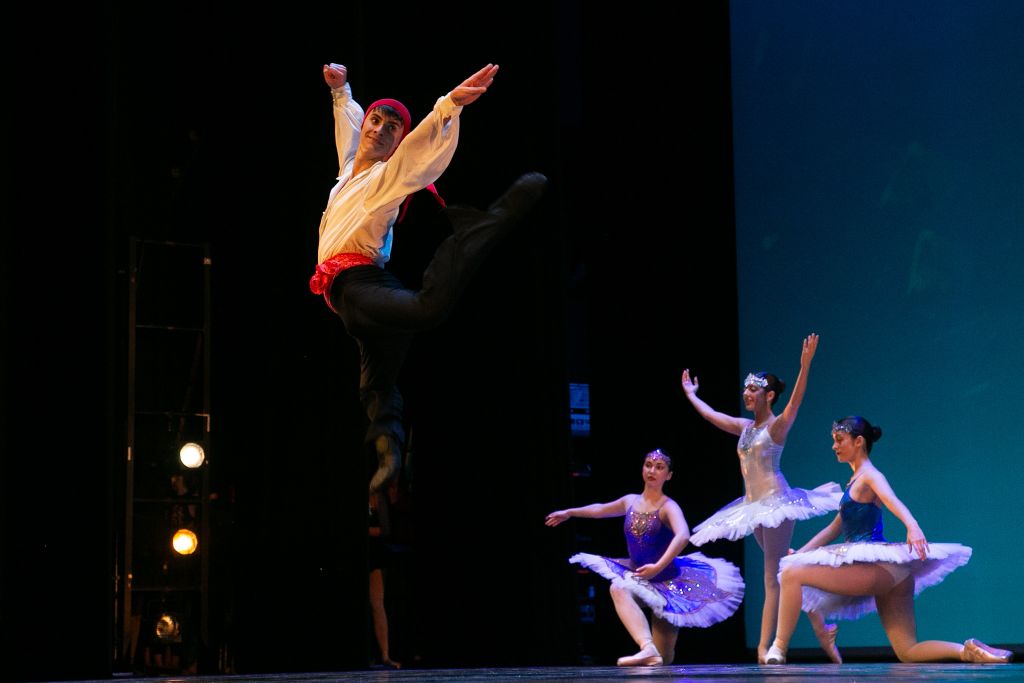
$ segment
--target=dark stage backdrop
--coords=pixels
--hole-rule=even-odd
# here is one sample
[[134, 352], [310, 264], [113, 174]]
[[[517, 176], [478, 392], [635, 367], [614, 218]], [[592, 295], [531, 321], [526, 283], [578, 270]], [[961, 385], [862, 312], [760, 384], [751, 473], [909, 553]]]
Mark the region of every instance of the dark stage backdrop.
[[[1021, 453], [1014, 396], [1024, 364], [1020, 350], [1024, 204], [1024, 155], [1023, 6], [1016, 2], [733, 2], [731, 6], [741, 373], [718, 379], [737, 388], [747, 370], [769, 369], [792, 383], [798, 368], [800, 338], [813, 331], [822, 335], [807, 396], [782, 460], [791, 485], [812, 486], [831, 480], [845, 484], [850, 471], [830, 453], [830, 425], [836, 417], [860, 413], [884, 428], [872, 457], [920, 523], [929, 540], [961, 542], [975, 549], [971, 562], [917, 600], [919, 637], [960, 640], [972, 636], [1001, 643], [1021, 643], [1018, 615], [1024, 607], [1017, 567], [1021, 553], [1006, 535], [1022, 523], [1016, 474]], [[842, 625], [842, 645], [885, 645], [877, 616]], [[828, 521], [799, 523], [794, 543], [801, 544]], [[904, 526], [887, 512], [885, 523], [889, 540], [905, 540]], [[805, 623], [794, 645], [814, 646], [813, 636]], [[747, 576], [759, 561], [759, 552], [748, 543]], [[756, 641], [756, 622], [747, 621], [747, 643]]]
[[[658, 13], [600, 11], [596, 5], [581, 11], [580, 76], [559, 77], [560, 88], [582, 87], [577, 108], [565, 111], [579, 125], [562, 141], [574, 170], [565, 177], [573, 213], [567, 295], [568, 374], [572, 381], [590, 383], [592, 436], [570, 443], [570, 463], [593, 475], [573, 478], [563, 497], [550, 501], [550, 509], [607, 501], [642, 489], [641, 469], [644, 453], [659, 447], [674, 455], [675, 473], [665, 490], [680, 504], [691, 527], [712, 513], [740, 482], [733, 442], [698, 417], [679, 387], [680, 372], [686, 366], [736, 373], [737, 333], [728, 74], [728, 15], [724, 2], [700, 7], [659, 8]], [[676, 662], [747, 661], [741, 634], [745, 605], [730, 619], [709, 629], [681, 629]], [[606, 520], [573, 520], [555, 530], [568, 544], [546, 571], [556, 576], [570, 552], [579, 551], [622, 557], [625, 552], [621, 518]], [[582, 629], [582, 641], [596, 663], [613, 664], [617, 657], [636, 650], [615, 615], [603, 581], [596, 586], [597, 622]], [[734, 391], [711, 391], [708, 399], [732, 410], [740, 408]], [[713, 553], [742, 566], [742, 544], [732, 544]]]
[[[449, 4], [443, 11], [328, 2], [258, 11], [244, 4], [183, 3], [161, 9], [111, 1], [97, 9], [67, 8], [58, 23], [45, 11], [22, 6], [12, 19], [31, 47], [11, 57], [13, 87], [5, 140], [12, 161], [2, 262], [5, 333], [0, 624], [5, 677], [24, 680], [108, 676], [114, 669], [113, 562], [121, 535], [128, 237], [210, 243], [213, 256], [212, 487], [217, 494], [213, 564], [213, 650], [200, 653], [203, 671], [227, 660], [238, 673], [362, 668], [372, 652], [366, 603], [365, 481], [354, 344], [306, 285], [316, 255], [316, 227], [336, 171], [329, 95], [319, 70], [325, 61], [346, 63], [359, 100], [398, 95], [421, 117], [437, 98], [488, 60], [503, 65], [493, 91], [465, 111], [457, 159], [437, 185], [449, 201], [484, 206], [523, 171], [538, 169], [552, 178], [548, 195], [533, 220], [501, 247], [446, 325], [419, 337], [403, 377], [413, 429], [414, 550], [395, 584], [394, 654], [422, 667], [608, 663], [633, 648], [601, 587], [594, 624], [580, 624], [576, 599], [580, 583], [565, 559], [577, 549], [619, 555], [624, 551], [619, 520], [574, 522], [552, 531], [541, 524], [547, 511], [639, 491], [641, 455], [659, 446], [676, 455], [678, 469], [669, 489], [694, 524], [718, 507], [739, 483], [731, 442], [696, 418], [677, 385], [683, 366], [733, 378], [737, 355], [726, 7], [678, 11], [655, 22], [569, 3], [500, 3], [483, 17], [474, 3]], [[743, 660], [741, 614], [711, 629], [683, 631], [679, 661]], [[397, 235], [394, 266], [414, 280], [441, 234]], [[569, 439], [569, 381], [590, 383], [593, 432], [589, 439]], [[707, 399], [738, 409], [735, 392], [725, 386]], [[714, 553], [742, 563], [742, 547], [735, 543]], [[569, 475], [584, 464], [593, 475], [583, 480]]]

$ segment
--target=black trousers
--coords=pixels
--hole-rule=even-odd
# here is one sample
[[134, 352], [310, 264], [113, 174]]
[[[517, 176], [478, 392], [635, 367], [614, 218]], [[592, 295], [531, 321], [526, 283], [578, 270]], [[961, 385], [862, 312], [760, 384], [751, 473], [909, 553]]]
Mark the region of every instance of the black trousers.
[[360, 398], [370, 423], [366, 435], [368, 444], [381, 435], [391, 437], [401, 449], [405, 442], [402, 415], [403, 399], [395, 383], [416, 332], [434, 327], [445, 319], [469, 281], [498, 239], [513, 222], [507, 212], [485, 211], [462, 207], [451, 207], [442, 211], [452, 226], [452, 234], [441, 243], [424, 272], [421, 290], [408, 290], [392, 273], [375, 266], [356, 266], [340, 272], [331, 286], [331, 301], [345, 325], [347, 333], [357, 341], [360, 355]]

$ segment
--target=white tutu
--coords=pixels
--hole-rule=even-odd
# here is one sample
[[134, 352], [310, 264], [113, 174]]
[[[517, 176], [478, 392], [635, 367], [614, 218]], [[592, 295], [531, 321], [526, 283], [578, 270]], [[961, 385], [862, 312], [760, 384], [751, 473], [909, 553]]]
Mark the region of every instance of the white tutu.
[[707, 557], [700, 553], [693, 553], [673, 559], [679, 574], [665, 581], [650, 581], [636, 576], [632, 562], [627, 559], [613, 559], [581, 552], [570, 558], [568, 562], [582, 565], [630, 592], [650, 608], [655, 615], [679, 627], [707, 627], [725, 620], [734, 613], [742, 601], [745, 585], [737, 567], [725, 560]]
[[787, 520], [806, 520], [838, 510], [842, 492], [838, 484], [830, 482], [811, 490], [792, 488], [765, 497], [758, 500], [748, 501], [743, 497], [736, 499], [693, 528], [690, 542], [697, 546], [723, 538], [734, 541], [747, 536], [759, 527], [775, 528]]
[[[906, 543], [871, 542], [852, 542], [824, 546], [816, 549], [783, 557], [780, 564], [780, 572], [789, 566], [813, 565], [838, 567], [855, 563], [888, 563], [905, 567], [913, 578], [915, 596], [926, 588], [938, 584], [950, 573], [968, 562], [972, 554], [972, 548], [955, 543], [939, 543], [929, 544], [926, 560], [921, 560], [909, 551]], [[874, 596], [850, 596], [834, 594], [814, 587], [803, 586], [802, 607], [804, 611], [815, 611], [830, 619], [856, 619], [877, 609]]]

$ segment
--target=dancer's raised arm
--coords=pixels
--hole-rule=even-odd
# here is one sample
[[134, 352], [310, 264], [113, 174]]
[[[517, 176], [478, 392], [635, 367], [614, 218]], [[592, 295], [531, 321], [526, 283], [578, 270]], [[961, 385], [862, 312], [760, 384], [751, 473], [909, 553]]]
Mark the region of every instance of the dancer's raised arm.
[[787, 405], [772, 425], [769, 432], [775, 443], [784, 444], [791, 428], [796, 418], [806, 390], [810, 366], [816, 351], [819, 338], [817, 334], [810, 334], [803, 341], [800, 362], [800, 370]]
[[684, 369], [681, 379], [681, 385], [689, 401], [703, 418], [722, 430], [737, 435], [741, 433], [748, 420], [743, 418], [731, 416], [715, 410], [696, 395], [700, 385], [696, 376], [691, 377], [688, 369]]

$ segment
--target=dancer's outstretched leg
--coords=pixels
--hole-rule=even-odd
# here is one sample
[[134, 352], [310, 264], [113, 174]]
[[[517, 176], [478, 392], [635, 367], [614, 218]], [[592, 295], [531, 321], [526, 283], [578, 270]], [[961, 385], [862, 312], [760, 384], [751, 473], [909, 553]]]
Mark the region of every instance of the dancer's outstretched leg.
[[438, 248], [424, 273], [422, 289], [417, 291], [404, 288], [394, 275], [375, 266], [358, 266], [342, 271], [335, 280], [330, 292], [332, 305], [344, 322], [348, 333], [359, 342], [361, 359], [360, 395], [370, 421], [366, 439], [376, 450], [379, 466], [370, 485], [371, 492], [380, 489], [397, 471], [404, 442], [401, 420], [402, 400], [395, 383], [414, 332], [435, 326], [444, 319], [486, 257], [505, 234], [521, 222], [542, 196], [547, 180], [541, 173], [529, 173], [522, 176], [485, 211], [463, 207], [455, 207], [444, 210], [454, 231]]
[[487, 256], [513, 228], [522, 224], [525, 217], [541, 198], [547, 182], [546, 177], [538, 173], [528, 173], [516, 180], [486, 211], [460, 206], [450, 207], [443, 212], [451, 224], [453, 234], [442, 242], [423, 275], [423, 284], [418, 296], [423, 310], [442, 317], [455, 303]]
[[487, 256], [508, 232], [520, 224], [542, 196], [547, 180], [540, 173], [529, 173], [522, 176], [485, 211], [469, 207], [453, 206], [442, 211], [451, 226], [452, 234], [439, 245], [423, 274], [420, 291], [407, 289], [390, 273], [374, 266], [350, 268], [339, 275], [332, 290], [332, 304], [339, 312], [350, 334], [360, 340], [370, 332], [391, 331], [413, 332], [431, 328], [443, 321]]

